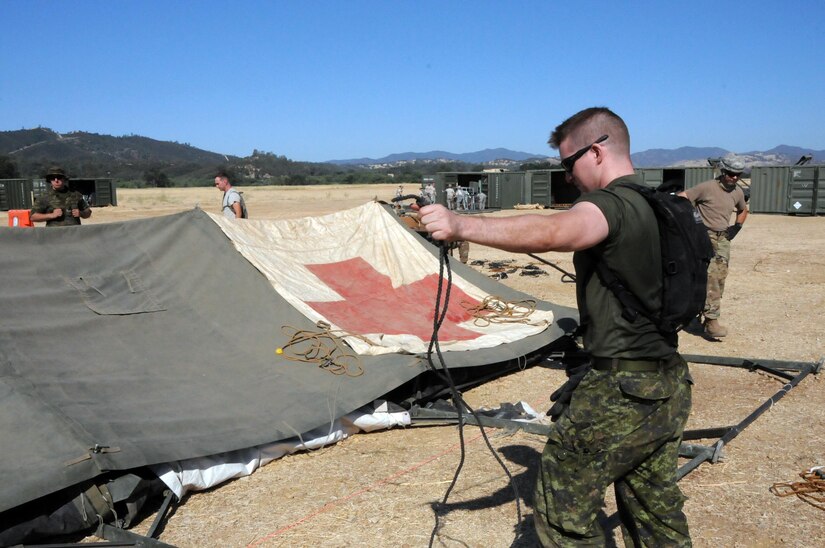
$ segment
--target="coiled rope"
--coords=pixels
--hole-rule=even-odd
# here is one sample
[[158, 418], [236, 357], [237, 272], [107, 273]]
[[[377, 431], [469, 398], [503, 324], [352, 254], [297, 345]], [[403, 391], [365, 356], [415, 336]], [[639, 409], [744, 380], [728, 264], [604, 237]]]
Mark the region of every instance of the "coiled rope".
[[517, 323], [530, 324], [529, 316], [536, 310], [536, 300], [503, 301], [499, 296], [488, 295], [481, 303], [474, 305], [466, 301], [459, 303], [474, 318], [473, 323], [479, 327], [486, 327], [492, 324], [510, 324]]
[[319, 321], [316, 325], [321, 331], [301, 330], [291, 326], [282, 326], [282, 330], [287, 334], [292, 331], [288, 342], [276, 350], [277, 354], [290, 361], [315, 364], [322, 369], [334, 374], [355, 377], [362, 375], [364, 371], [360, 357], [349, 349], [341, 335], [355, 336], [372, 344], [368, 339], [359, 335], [354, 335], [341, 330], [333, 330], [327, 322]]
[[795, 495], [805, 502], [821, 510], [825, 510], [825, 467], [816, 467], [799, 474], [803, 481], [788, 483], [775, 483], [769, 489], [770, 492], [780, 497], [785, 497]]

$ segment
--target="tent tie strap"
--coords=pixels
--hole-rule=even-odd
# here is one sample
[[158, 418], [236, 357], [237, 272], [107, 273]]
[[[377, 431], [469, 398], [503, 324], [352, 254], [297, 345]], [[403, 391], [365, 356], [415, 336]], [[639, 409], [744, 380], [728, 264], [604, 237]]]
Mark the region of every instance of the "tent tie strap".
[[65, 466], [71, 466], [87, 460], [92, 459], [94, 454], [111, 453], [116, 453], [122, 450], [118, 447], [113, 447], [96, 444], [94, 446], [88, 449], [89, 452], [77, 458], [71, 460], [64, 463]]
[[80, 512], [85, 523], [90, 524], [96, 523], [89, 519], [89, 511], [90, 509], [97, 518], [97, 523], [101, 524], [112, 520], [113, 518], [117, 521], [117, 515], [115, 510], [112, 496], [105, 484], [101, 485], [92, 484], [89, 488], [79, 495], [73, 502]]

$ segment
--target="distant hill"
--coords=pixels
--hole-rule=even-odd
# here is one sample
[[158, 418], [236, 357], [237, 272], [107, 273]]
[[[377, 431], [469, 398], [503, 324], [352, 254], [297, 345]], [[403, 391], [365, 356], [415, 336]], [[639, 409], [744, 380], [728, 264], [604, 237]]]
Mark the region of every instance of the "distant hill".
[[733, 152], [721, 148], [713, 147], [706, 148], [684, 147], [673, 149], [652, 149], [632, 154], [633, 165], [637, 167], [656, 167], [708, 165], [707, 158], [717, 158], [725, 156], [734, 155], [741, 160], [748, 166], [793, 165], [803, 156], [812, 156], [812, 163], [825, 163], [825, 150], [817, 150], [806, 148], [781, 145], [765, 151]]
[[57, 164], [65, 167], [69, 173], [78, 176], [107, 176], [115, 178], [140, 178], [142, 173], [150, 169], [162, 168], [172, 176], [189, 175], [227, 162], [231, 159], [223, 155], [198, 149], [187, 144], [161, 141], [141, 136], [130, 136], [116, 137], [80, 131], [62, 134], [47, 128], [38, 128], [0, 132], [0, 154], [6, 155], [15, 162], [21, 174], [27, 177], [39, 177], [50, 165]]
[[675, 149], [651, 149], [630, 155], [635, 167], [659, 167], [670, 166], [698, 160], [706, 161], [707, 158], [725, 156], [730, 151], [716, 147], [682, 147]]
[[742, 160], [747, 167], [763, 165], [794, 165], [802, 156], [811, 155], [813, 163], [825, 163], [825, 150], [817, 150], [785, 145], [780, 145], [767, 151], [733, 152], [717, 147], [700, 148], [696, 147], [683, 147], [676, 149], [652, 149], [630, 155], [635, 167], [659, 167], [708, 165], [707, 159], [733, 155]]
[[[813, 155], [813, 162], [825, 162], [825, 151], [782, 145], [763, 152], [757, 151], [742, 153], [735, 153], [719, 147], [682, 147], [675, 149], [651, 149], [631, 154], [634, 167], [662, 167], [707, 165], [707, 159], [727, 156], [733, 154], [740, 158], [748, 165], [781, 165], [794, 164], [804, 155]], [[558, 160], [558, 156], [551, 156], [514, 151], [504, 148], [497, 148], [468, 153], [459, 154], [442, 151], [434, 151], [419, 153], [411, 152], [394, 154], [379, 158], [363, 158], [343, 160], [334, 160], [327, 162], [332, 164], [371, 167], [395, 167], [412, 163], [458, 162], [516, 169], [523, 163], [551, 160]]]

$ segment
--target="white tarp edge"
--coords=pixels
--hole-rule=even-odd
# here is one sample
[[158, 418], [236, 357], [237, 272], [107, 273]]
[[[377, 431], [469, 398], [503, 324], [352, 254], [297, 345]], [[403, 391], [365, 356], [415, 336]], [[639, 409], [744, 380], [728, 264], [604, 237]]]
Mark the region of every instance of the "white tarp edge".
[[370, 411], [360, 410], [348, 414], [331, 424], [283, 441], [211, 456], [155, 465], [150, 467], [179, 499], [188, 492], [208, 489], [231, 479], [250, 475], [258, 468], [274, 460], [298, 451], [316, 449], [339, 442], [359, 432], [368, 432], [400, 426], [407, 426], [411, 422], [409, 412], [390, 412], [386, 402], [381, 401], [374, 403], [374, 409]]

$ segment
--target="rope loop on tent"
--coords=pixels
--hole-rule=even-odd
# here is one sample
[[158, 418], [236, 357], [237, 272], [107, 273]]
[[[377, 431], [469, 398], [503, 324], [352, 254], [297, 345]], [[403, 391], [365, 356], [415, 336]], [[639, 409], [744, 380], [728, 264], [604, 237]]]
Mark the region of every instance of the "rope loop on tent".
[[821, 510], [825, 510], [825, 468], [821, 467], [816, 467], [799, 474], [803, 481], [788, 483], [781, 482], [773, 484], [770, 488], [769, 491], [777, 496], [782, 497], [794, 495], [805, 502]]
[[341, 335], [346, 333], [340, 330], [333, 330], [328, 323], [320, 321], [315, 325], [321, 330], [315, 331], [298, 329], [292, 326], [282, 326], [282, 331], [288, 335], [288, 329], [292, 331], [289, 340], [281, 347], [276, 350], [277, 354], [290, 361], [315, 364], [322, 369], [334, 374], [355, 377], [362, 375], [364, 371], [360, 357], [349, 349]]
[[536, 300], [529, 300], [505, 301], [494, 295], [488, 295], [479, 305], [473, 305], [465, 301], [461, 301], [461, 306], [474, 318], [473, 323], [479, 327], [486, 327], [492, 324], [509, 324], [516, 323], [529, 324], [529, 317], [536, 309]]

